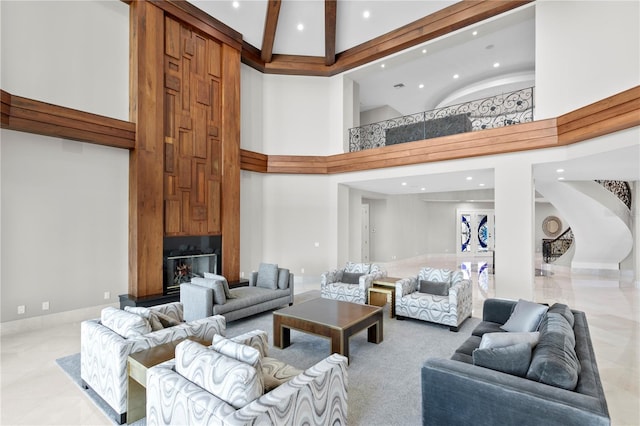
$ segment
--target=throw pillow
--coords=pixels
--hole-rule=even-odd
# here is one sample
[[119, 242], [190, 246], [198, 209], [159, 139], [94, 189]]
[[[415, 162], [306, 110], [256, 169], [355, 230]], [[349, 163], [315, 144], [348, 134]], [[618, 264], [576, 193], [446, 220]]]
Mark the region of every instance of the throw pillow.
[[509, 346], [520, 343], [528, 343], [532, 348], [536, 346], [539, 340], [540, 332], [496, 332], [494, 333], [485, 333], [482, 337], [479, 347], [479, 349], [492, 348], [497, 348]]
[[442, 296], [448, 296], [450, 286], [448, 282], [440, 282], [421, 280], [420, 285], [419, 292]]
[[351, 284], [359, 284], [359, 278], [365, 274], [363, 273], [343, 272], [341, 281], [342, 283]]
[[222, 304], [226, 303], [226, 296], [224, 290], [223, 282], [219, 280], [207, 279], [205, 278], [195, 277], [191, 279], [191, 283], [212, 289], [213, 290], [214, 304]]
[[562, 315], [567, 321], [572, 328], [574, 325], [574, 317], [572, 312], [570, 308], [566, 304], [556, 303], [549, 308], [548, 313], [557, 313]]
[[548, 310], [547, 306], [532, 302], [520, 299], [516, 304], [511, 315], [505, 324], [501, 328], [506, 331], [513, 332], [531, 332], [537, 330], [544, 315]]
[[271, 264], [261, 263], [259, 267], [258, 272], [256, 286], [259, 287], [273, 289], [277, 289], [278, 285], [278, 264]]
[[209, 279], [217, 280], [222, 282], [225, 295], [227, 299], [233, 298], [236, 297], [231, 294], [227, 279], [224, 276], [211, 273], [207, 272], [204, 272], [204, 278]]
[[264, 391], [264, 381], [262, 375], [252, 366], [221, 354], [198, 343], [190, 340], [186, 340], [177, 344], [175, 352], [175, 371], [184, 377], [237, 409], [241, 408], [261, 396]]
[[262, 369], [261, 361], [262, 357], [260, 351], [250, 346], [235, 342], [220, 335], [216, 334], [213, 338], [212, 344], [210, 347], [215, 351], [237, 360], [251, 365], [259, 371], [263, 370]]
[[158, 319], [161, 323], [164, 328], [167, 328], [175, 326], [180, 324], [181, 322], [170, 316], [161, 312], [157, 312], [155, 313]]
[[290, 273], [289, 269], [279, 268], [278, 271], [278, 285], [277, 285], [279, 289], [287, 289], [289, 286]]
[[125, 306], [124, 310], [141, 316], [149, 321], [152, 331], [160, 330], [165, 328], [159, 319], [156, 313], [148, 308], [144, 307], [139, 307]]
[[472, 356], [474, 365], [483, 367], [513, 375], [524, 377], [527, 373], [531, 359], [531, 346], [527, 343], [519, 343], [514, 345], [498, 348], [493, 348], [479, 349], [474, 350]]
[[152, 331], [149, 321], [139, 315], [112, 307], [106, 307], [101, 312], [101, 324], [110, 329], [119, 335], [125, 338], [134, 337], [147, 334]]
[[575, 337], [572, 329], [565, 318], [561, 315], [552, 313], [547, 315], [540, 328], [540, 340], [533, 353], [532, 361], [526, 376], [528, 379], [569, 390], [575, 389], [581, 369], [580, 363], [575, 352]]

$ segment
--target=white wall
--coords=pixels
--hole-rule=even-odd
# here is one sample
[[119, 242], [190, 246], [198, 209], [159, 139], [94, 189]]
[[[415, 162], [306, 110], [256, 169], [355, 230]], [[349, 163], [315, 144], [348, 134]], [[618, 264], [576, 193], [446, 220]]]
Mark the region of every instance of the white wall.
[[403, 114], [389, 106], [385, 104], [385, 106], [380, 107], [365, 111], [360, 114], [360, 118], [361, 126], [378, 122], [394, 118], [401, 117]]
[[[117, 296], [127, 292], [128, 268], [128, 151], [124, 150], [6, 130], [2, 130], [0, 146], [1, 224], [1, 322], [117, 302]], [[127, 4], [116, 0], [94, 2], [5, 1], [1, 3], [1, 88], [12, 94], [120, 119], [128, 120], [128, 71], [129, 9]], [[26, 305], [26, 314], [17, 316], [17, 305]], [[50, 311], [41, 311], [43, 301], [50, 302]], [[104, 292], [110, 292], [110, 299], [103, 299]]]
[[536, 5], [536, 58], [535, 115], [537, 120], [558, 116], [633, 87], [640, 84], [640, 1], [575, 1], [537, 0]]
[[2, 0], [0, 4], [2, 10], [1, 33], [2, 70], [1, 85], [3, 90], [15, 95], [128, 121], [129, 91], [129, 5], [118, 0], [88, 1], [20, 1]]

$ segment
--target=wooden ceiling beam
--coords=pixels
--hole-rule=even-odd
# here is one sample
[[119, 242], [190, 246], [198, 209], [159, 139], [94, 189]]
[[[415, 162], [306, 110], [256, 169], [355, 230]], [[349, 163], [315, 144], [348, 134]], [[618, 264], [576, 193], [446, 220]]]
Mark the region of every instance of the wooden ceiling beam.
[[266, 13], [265, 24], [261, 55], [262, 62], [269, 63], [272, 59], [273, 50], [281, 2], [280, 0], [269, 0]]
[[337, 0], [325, 0], [325, 65], [330, 66], [334, 64], [336, 60], [336, 28], [337, 6]]
[[[265, 73], [318, 76], [330, 76], [335, 75], [400, 51], [436, 38], [481, 21], [501, 14], [532, 2], [534, 0], [507, 0], [503, 1], [487, 0], [463, 0], [452, 5], [395, 30], [335, 55], [335, 62], [331, 65], [326, 64], [327, 55], [323, 58], [317, 57], [290, 55], [274, 55], [264, 69], [255, 68]], [[250, 56], [255, 53], [242, 51], [242, 61], [251, 67], [256, 62], [244, 56]], [[323, 62], [318, 65], [319, 59]], [[333, 45], [335, 50], [335, 40]]]

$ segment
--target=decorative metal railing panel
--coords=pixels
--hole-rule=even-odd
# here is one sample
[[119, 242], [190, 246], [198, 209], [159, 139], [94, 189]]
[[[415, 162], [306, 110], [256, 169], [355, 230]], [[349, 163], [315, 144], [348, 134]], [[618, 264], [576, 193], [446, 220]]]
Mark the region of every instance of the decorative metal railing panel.
[[631, 188], [628, 182], [624, 181], [608, 180], [596, 180], [597, 184], [598, 183], [618, 197], [629, 209], [631, 209], [632, 203], [632, 195]]
[[571, 228], [569, 228], [555, 239], [542, 239], [543, 259], [544, 263], [550, 263], [554, 261], [564, 254], [571, 246], [574, 240], [574, 236]]
[[417, 113], [349, 129], [349, 151], [353, 152], [400, 143], [426, 139], [459, 133], [489, 129], [533, 121], [533, 87], [508, 93], [424, 112]]

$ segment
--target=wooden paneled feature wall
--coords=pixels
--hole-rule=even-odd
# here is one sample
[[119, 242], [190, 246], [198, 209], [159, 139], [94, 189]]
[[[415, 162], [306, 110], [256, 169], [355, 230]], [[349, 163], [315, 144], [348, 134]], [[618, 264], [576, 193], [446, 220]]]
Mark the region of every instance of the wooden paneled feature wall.
[[166, 236], [220, 235], [221, 231], [221, 95], [221, 44], [192, 29], [171, 17], [167, 16], [165, 20], [164, 83], [164, 232]]
[[[184, 12], [182, 3], [137, 1], [130, 3], [131, 38], [130, 47], [131, 121], [136, 124], [136, 143], [130, 158], [130, 193], [129, 294], [138, 298], [163, 293], [163, 241], [165, 236], [189, 236], [222, 235], [222, 273], [230, 280], [239, 280], [239, 211], [240, 171], [239, 165], [240, 123], [239, 87], [240, 81], [240, 43], [228, 37], [215, 38], [219, 30]], [[227, 38], [233, 43], [233, 47], [226, 45]]]

